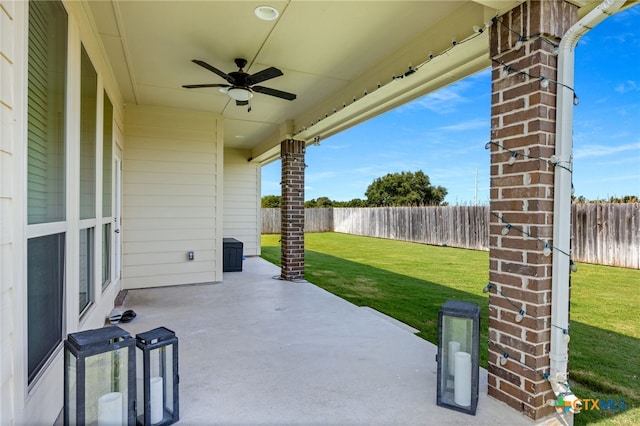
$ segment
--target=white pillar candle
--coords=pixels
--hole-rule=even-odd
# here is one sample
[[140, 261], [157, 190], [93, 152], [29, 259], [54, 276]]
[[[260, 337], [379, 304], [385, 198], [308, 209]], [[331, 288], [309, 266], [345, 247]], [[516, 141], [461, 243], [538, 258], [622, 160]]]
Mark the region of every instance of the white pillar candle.
[[98, 400], [98, 426], [108, 426], [123, 425], [123, 394], [120, 392], [111, 392], [101, 396]]
[[471, 372], [472, 368], [471, 361], [471, 354], [464, 352], [455, 352], [455, 367], [454, 388], [454, 402], [460, 406], [467, 407], [471, 405]]
[[460, 343], [456, 341], [450, 341], [448, 345], [448, 368], [450, 376], [455, 374], [455, 353], [459, 351], [460, 351]]
[[161, 422], [163, 418], [164, 409], [163, 390], [163, 377], [152, 377], [150, 380], [150, 420], [151, 424], [155, 424]]

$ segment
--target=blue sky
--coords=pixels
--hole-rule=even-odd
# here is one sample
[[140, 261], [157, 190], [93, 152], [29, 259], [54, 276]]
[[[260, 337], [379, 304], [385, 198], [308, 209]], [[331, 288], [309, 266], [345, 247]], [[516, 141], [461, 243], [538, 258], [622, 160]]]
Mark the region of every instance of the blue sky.
[[[305, 200], [325, 196], [337, 201], [363, 197], [368, 185], [376, 178], [393, 172], [422, 170], [429, 176], [432, 184], [446, 187], [448, 191], [446, 201], [452, 204], [474, 204], [477, 172], [477, 199], [480, 204], [489, 204], [489, 153], [484, 147], [490, 135], [490, 73], [488, 69], [322, 141], [319, 145], [307, 148]], [[582, 38], [576, 50], [575, 90], [581, 103], [574, 109], [574, 178], [575, 196], [597, 199], [628, 195], [640, 195], [640, 5], [606, 19]], [[262, 195], [280, 195], [280, 160], [262, 167]]]

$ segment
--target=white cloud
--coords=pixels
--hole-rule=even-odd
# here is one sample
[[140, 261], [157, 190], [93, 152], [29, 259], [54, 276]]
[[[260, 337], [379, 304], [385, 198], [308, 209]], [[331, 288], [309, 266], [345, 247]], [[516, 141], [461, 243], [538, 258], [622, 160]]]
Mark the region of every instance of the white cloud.
[[637, 44], [637, 38], [635, 34], [631, 32], [627, 32], [625, 33], [618, 33], [609, 35], [603, 38], [609, 42], [615, 42], [621, 44]]
[[336, 144], [328, 143], [323, 145], [321, 141], [320, 145], [323, 149], [340, 150], [348, 149], [351, 147], [347, 144]]
[[340, 173], [337, 171], [325, 171], [323, 172], [307, 172], [305, 176], [305, 180], [311, 182], [315, 181], [319, 181], [333, 178], [337, 177]]
[[[614, 159], [607, 161], [602, 161], [598, 163], [599, 166], [604, 167], [626, 167], [630, 165], [633, 165], [640, 168], [640, 151], [638, 151], [637, 155], [627, 155]], [[640, 171], [637, 176], [640, 177]]]
[[488, 132], [490, 126], [488, 121], [483, 119], [478, 119], [462, 122], [457, 124], [440, 127], [439, 130], [450, 131], [461, 131], [481, 129], [487, 129]]
[[578, 44], [580, 46], [584, 46], [588, 45], [590, 41], [590, 38], [587, 34], [579, 39]]
[[467, 102], [466, 98], [460, 94], [460, 90], [456, 87], [451, 87], [445, 88], [417, 100], [409, 104], [409, 107], [417, 107], [430, 110], [430, 111], [442, 114], [453, 112], [456, 110], [457, 105]]
[[640, 85], [636, 82], [631, 80], [627, 80], [627, 81], [622, 82], [617, 85], [614, 90], [620, 94], [624, 94], [630, 92], [640, 91]]
[[490, 79], [490, 70], [486, 69], [476, 74], [466, 78], [453, 84], [449, 85], [405, 105], [397, 110], [401, 112], [406, 110], [421, 109], [426, 109], [439, 114], [448, 114], [456, 111], [458, 106], [471, 101], [471, 98], [467, 96], [465, 92], [475, 85], [480, 81]]
[[594, 157], [598, 157], [622, 153], [628, 151], [640, 150], [640, 142], [636, 142], [622, 145], [588, 145], [574, 150], [574, 159]]

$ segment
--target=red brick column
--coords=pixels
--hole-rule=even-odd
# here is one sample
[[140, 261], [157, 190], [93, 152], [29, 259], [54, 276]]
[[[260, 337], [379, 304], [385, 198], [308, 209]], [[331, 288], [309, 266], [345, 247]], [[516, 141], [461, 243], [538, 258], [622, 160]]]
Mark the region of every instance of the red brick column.
[[281, 279], [290, 281], [304, 279], [304, 222], [305, 214], [304, 209], [305, 159], [305, 142], [291, 139], [281, 142], [282, 183], [281, 216]]
[[[488, 393], [533, 419], [539, 419], [554, 412], [554, 408], [545, 404], [547, 399], [555, 399], [549, 383], [542, 374], [549, 372], [552, 258], [544, 254], [545, 240], [552, 244], [553, 224], [554, 166], [540, 159], [550, 159], [555, 151], [556, 84], [557, 60], [552, 44], [536, 36], [520, 40], [519, 34], [542, 35], [557, 42], [577, 19], [577, 8], [562, 0], [532, 1], [528, 0], [494, 22], [490, 32], [490, 53], [492, 60], [491, 159], [490, 291], [489, 302], [489, 364]], [[509, 356], [503, 366], [500, 362], [506, 352]], [[508, 224], [512, 225], [508, 233], [502, 234]], [[520, 309], [527, 313], [519, 320]], [[539, 76], [551, 80], [545, 82]]]

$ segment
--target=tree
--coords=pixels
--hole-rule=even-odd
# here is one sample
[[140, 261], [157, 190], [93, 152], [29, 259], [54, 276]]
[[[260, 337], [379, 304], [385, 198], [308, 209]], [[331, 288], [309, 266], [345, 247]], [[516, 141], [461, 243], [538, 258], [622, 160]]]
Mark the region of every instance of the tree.
[[281, 196], [277, 195], [267, 195], [262, 197], [261, 202], [261, 207], [264, 208], [280, 208], [281, 206]]
[[586, 197], [581, 195], [577, 197], [572, 195], [572, 202], [577, 204], [588, 203], [596, 204], [605, 203], [640, 203], [640, 197], [636, 195], [625, 195], [621, 197], [612, 196], [607, 199], [599, 199], [589, 200], [585, 198]]
[[317, 198], [316, 203], [316, 207], [321, 208], [325, 208], [332, 207], [333, 205], [333, 201], [329, 198], [325, 196]]
[[334, 205], [334, 201], [333, 201], [329, 198], [325, 196], [321, 197], [319, 197], [316, 199], [307, 200], [305, 203], [305, 208], [324, 208], [333, 207]]
[[610, 197], [608, 201], [610, 203], [638, 203], [640, 202], [640, 198], [638, 196], [634, 195], [624, 195], [626, 196], [618, 197]]
[[367, 207], [367, 201], [359, 198], [354, 198], [354, 199], [347, 201], [333, 201], [333, 207]]
[[420, 170], [414, 173], [412, 172], [390, 173], [385, 176], [376, 179], [370, 184], [365, 193], [369, 206], [408, 206], [431, 205], [440, 205], [447, 194], [446, 188], [439, 186], [432, 186], [429, 177]]

